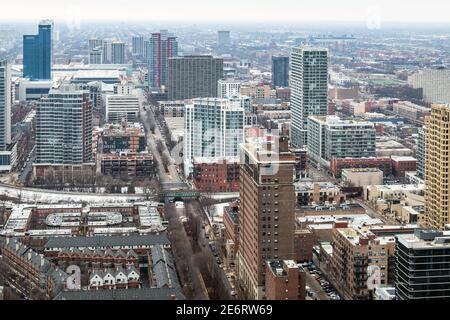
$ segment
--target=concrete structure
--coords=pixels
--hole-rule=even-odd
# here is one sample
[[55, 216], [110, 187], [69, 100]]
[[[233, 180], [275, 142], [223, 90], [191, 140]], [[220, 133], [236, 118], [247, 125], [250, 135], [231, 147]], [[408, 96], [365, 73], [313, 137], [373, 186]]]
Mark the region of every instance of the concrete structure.
[[230, 192], [239, 192], [239, 157], [229, 158], [217, 158], [197, 157], [193, 157], [193, 174], [192, 176], [194, 185], [197, 190], [201, 192], [211, 193]]
[[244, 118], [245, 114], [241, 99], [229, 99], [208, 98], [204, 99], [193, 99], [191, 104], [186, 106], [184, 145], [184, 164], [186, 177], [192, 173], [192, 161], [193, 157], [237, 157], [239, 153], [239, 145], [244, 142]]
[[263, 299], [264, 291], [266, 275], [266, 261], [274, 259], [292, 259], [294, 254], [295, 200], [293, 177], [295, 158], [289, 150], [287, 137], [279, 137], [268, 136], [266, 141], [253, 141], [249, 143], [242, 144], [241, 148], [240, 197], [241, 202], [240, 213], [240, 242], [237, 257], [237, 280], [244, 296], [253, 299]]
[[272, 56], [272, 88], [274, 89], [278, 87], [282, 87], [284, 88], [289, 86], [289, 57], [287, 56]]
[[52, 72], [51, 70], [53, 62], [53, 21], [45, 20], [39, 23], [39, 31], [37, 35], [23, 35], [23, 77], [32, 80], [52, 80]]
[[423, 99], [428, 103], [450, 103], [449, 78], [450, 80], [450, 70], [441, 68], [439, 69], [427, 69], [421, 70], [415, 74], [409, 77], [408, 81], [410, 85], [417, 89], [418, 88], [423, 90]]
[[158, 102], [159, 109], [160, 113], [165, 117], [163, 118], [183, 118], [185, 114], [185, 109], [186, 101], [182, 100], [183, 101], [162, 101]]
[[447, 232], [441, 232], [434, 230], [416, 230], [415, 235], [400, 235], [396, 236], [396, 246], [395, 251], [396, 263], [395, 280], [396, 296], [397, 300], [447, 300], [450, 295], [450, 274], [445, 268], [450, 262], [450, 234]]
[[328, 166], [332, 158], [342, 158], [351, 157], [358, 158], [375, 156], [376, 152], [375, 144], [376, 136], [376, 132], [373, 123], [351, 120], [342, 120], [338, 117], [334, 116], [323, 116], [325, 117], [311, 116], [308, 121], [308, 149], [309, 157], [319, 163]]
[[306, 273], [302, 268], [298, 266], [296, 262], [292, 260], [272, 260], [267, 262], [266, 275], [265, 283], [266, 281], [266, 287], [265, 296], [266, 300], [306, 300]]
[[308, 121], [307, 120], [309, 116], [323, 116], [327, 115], [328, 94], [328, 50], [322, 48], [301, 47], [293, 49], [291, 59], [291, 100], [292, 120], [290, 134], [292, 146], [300, 148], [307, 144]]
[[89, 163], [93, 161], [92, 147], [92, 106], [89, 102], [89, 93], [85, 91], [77, 90], [74, 85], [65, 85], [57, 89], [52, 89], [47, 97], [40, 99], [37, 105], [36, 124], [36, 166], [56, 165], [79, 165]]
[[21, 80], [19, 83], [19, 94], [18, 98], [19, 102], [30, 101], [40, 100], [39, 99], [49, 94], [50, 89], [54, 87], [53, 81], [39, 81]]
[[364, 169], [346, 169], [342, 170], [342, 181], [352, 186], [357, 187], [363, 187], [371, 185], [383, 185], [383, 172], [376, 168], [366, 168]]
[[433, 105], [431, 116], [426, 119], [424, 133], [425, 131], [425, 169], [424, 173], [425, 187], [425, 201], [427, 220], [430, 227], [442, 230], [450, 223], [450, 209], [448, 199], [450, 194], [448, 170], [449, 164], [449, 156], [447, 150], [450, 139], [448, 134], [446, 133], [450, 123], [450, 107], [447, 105]]
[[376, 186], [375, 184], [371, 186], [367, 186], [366, 191], [366, 199], [369, 201], [377, 200], [378, 199], [382, 199], [386, 200], [393, 199], [399, 200], [406, 196], [408, 196], [411, 194], [422, 195], [425, 189], [425, 185], [380, 185]]
[[[153, 33], [147, 43], [148, 47], [147, 52], [149, 76], [148, 83], [149, 81], [149, 88], [161, 88], [162, 86], [166, 87], [169, 82], [169, 73], [168, 71], [170, 58], [177, 57], [178, 55], [178, 43], [175, 37], [170, 36], [167, 30], [162, 30], [158, 33]], [[177, 100], [171, 98], [169, 100]]]
[[221, 98], [228, 98], [239, 97], [240, 95], [241, 82], [236, 80], [230, 79], [220, 79], [218, 82], [218, 97]]
[[385, 237], [378, 237], [374, 234], [366, 227], [339, 227], [335, 226], [333, 233], [333, 238], [332, 243], [333, 249], [331, 259], [331, 276], [338, 292], [342, 295], [344, 299], [357, 300], [366, 300], [370, 298], [375, 288], [393, 284], [395, 240], [393, 236]]
[[299, 182], [295, 184], [295, 191], [297, 199], [297, 204], [300, 206], [308, 206], [313, 204], [317, 205], [321, 205], [326, 203], [333, 204], [340, 204], [343, 199], [341, 199], [341, 192], [339, 187], [330, 182], [310, 182], [307, 181], [303, 182]]
[[169, 59], [168, 86], [169, 93], [168, 100], [180, 100], [196, 98], [218, 97], [218, 81], [223, 78], [223, 59], [210, 56], [196, 56], [173, 57]]
[[123, 120], [131, 122], [136, 122], [139, 118], [139, 109], [140, 105], [138, 96], [134, 94], [126, 95], [114, 94], [116, 95], [106, 95], [106, 118], [108, 122], [119, 122]]

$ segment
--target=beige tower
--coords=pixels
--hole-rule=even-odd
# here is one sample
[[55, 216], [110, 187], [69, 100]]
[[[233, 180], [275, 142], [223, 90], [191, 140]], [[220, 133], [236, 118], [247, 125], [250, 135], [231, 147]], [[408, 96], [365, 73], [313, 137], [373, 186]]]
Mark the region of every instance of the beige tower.
[[427, 221], [428, 226], [442, 230], [445, 228], [445, 225], [450, 223], [449, 216], [449, 141], [450, 107], [447, 105], [433, 105], [431, 115], [426, 118], [424, 131], [425, 133], [425, 170], [424, 174], [425, 178], [425, 201]]

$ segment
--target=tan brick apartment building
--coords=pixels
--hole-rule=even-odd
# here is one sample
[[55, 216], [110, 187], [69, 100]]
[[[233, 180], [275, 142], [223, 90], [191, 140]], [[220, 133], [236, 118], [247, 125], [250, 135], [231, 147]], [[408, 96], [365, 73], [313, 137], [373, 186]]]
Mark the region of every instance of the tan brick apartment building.
[[240, 198], [241, 202], [240, 213], [240, 240], [237, 256], [237, 280], [242, 296], [252, 299], [263, 299], [264, 293], [266, 266], [266, 261], [275, 260], [292, 259], [294, 254], [295, 210], [296, 203], [294, 185], [294, 174], [295, 158], [288, 148], [288, 139], [284, 137], [276, 138], [280, 140], [276, 142], [274, 137], [269, 136], [264, 140], [257, 140], [241, 145]]

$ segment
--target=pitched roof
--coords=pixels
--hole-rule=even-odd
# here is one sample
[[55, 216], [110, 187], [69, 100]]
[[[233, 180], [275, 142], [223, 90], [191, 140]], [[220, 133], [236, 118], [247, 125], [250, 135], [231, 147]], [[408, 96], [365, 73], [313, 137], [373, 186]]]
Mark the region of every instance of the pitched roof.
[[148, 288], [132, 289], [103, 290], [83, 291], [65, 291], [58, 294], [54, 300], [170, 300], [174, 298], [178, 300], [185, 300], [185, 297], [179, 288]]
[[104, 236], [82, 237], [58, 237], [50, 238], [44, 247], [45, 249], [75, 247], [82, 248], [87, 247], [91, 248], [100, 247], [128, 246], [151, 245], [171, 245], [166, 235], [161, 235], [149, 234], [147, 235], [132, 235], [124, 237], [122, 236]]

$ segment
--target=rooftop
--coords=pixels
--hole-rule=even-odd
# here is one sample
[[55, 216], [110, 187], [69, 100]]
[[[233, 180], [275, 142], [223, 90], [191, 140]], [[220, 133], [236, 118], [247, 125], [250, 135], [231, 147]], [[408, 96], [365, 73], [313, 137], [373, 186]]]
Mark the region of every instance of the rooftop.
[[128, 246], [142, 246], [165, 245], [171, 245], [166, 235], [159, 235], [151, 234], [149, 235], [131, 235], [126, 237], [118, 236], [104, 236], [82, 237], [66, 237], [50, 238], [44, 247], [47, 250], [65, 248], [100, 248], [105, 247]]

